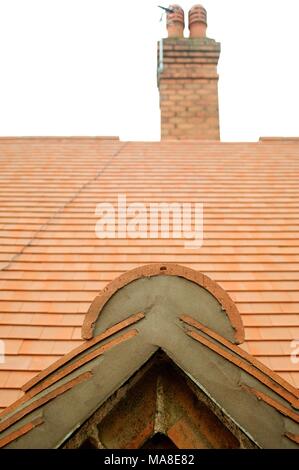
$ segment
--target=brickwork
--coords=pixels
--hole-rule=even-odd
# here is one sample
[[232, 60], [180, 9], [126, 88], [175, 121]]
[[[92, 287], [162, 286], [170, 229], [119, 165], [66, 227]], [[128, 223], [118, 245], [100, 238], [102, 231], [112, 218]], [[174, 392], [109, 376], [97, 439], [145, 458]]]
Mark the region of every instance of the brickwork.
[[158, 75], [158, 83], [160, 94], [161, 124], [161, 139], [184, 139], [207, 140], [220, 140], [218, 98], [218, 81], [217, 66], [220, 53], [220, 44], [209, 38], [168, 38], [163, 41], [163, 69]]

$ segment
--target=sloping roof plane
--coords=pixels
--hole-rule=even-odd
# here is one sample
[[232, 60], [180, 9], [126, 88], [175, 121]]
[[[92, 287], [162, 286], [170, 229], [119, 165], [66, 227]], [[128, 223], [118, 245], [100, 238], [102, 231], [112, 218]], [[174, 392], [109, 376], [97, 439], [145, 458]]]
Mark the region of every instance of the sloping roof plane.
[[[277, 374], [292, 390], [299, 388], [299, 364], [291, 358], [299, 337], [299, 285], [298, 198], [299, 143], [295, 140], [263, 140], [257, 143], [232, 143], [185, 141], [141, 142], [121, 142], [116, 139], [82, 138], [1, 138], [0, 143], [1, 184], [0, 192], [0, 337], [5, 343], [5, 362], [0, 365], [0, 407], [4, 409], [23, 396], [23, 385], [66, 354], [83, 345], [82, 326], [87, 313], [107, 284], [132, 269], [150, 263], [177, 263], [207, 276], [229, 296], [239, 313], [246, 340], [237, 347]], [[125, 194], [129, 202], [202, 202], [204, 206], [204, 245], [198, 250], [185, 249], [183, 239], [98, 239], [95, 232], [96, 217], [95, 208], [99, 202], [116, 202], [118, 194]], [[198, 342], [198, 329], [193, 330], [193, 342]], [[186, 320], [191, 313], [181, 312]]]

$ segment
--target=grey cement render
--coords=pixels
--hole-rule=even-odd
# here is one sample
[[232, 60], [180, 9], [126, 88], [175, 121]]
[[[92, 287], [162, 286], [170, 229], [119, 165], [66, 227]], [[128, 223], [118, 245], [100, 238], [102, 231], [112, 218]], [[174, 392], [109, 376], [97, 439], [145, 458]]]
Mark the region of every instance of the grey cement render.
[[[195, 384], [212, 398], [215, 403], [261, 448], [299, 448], [295, 443], [283, 436], [286, 431], [299, 435], [299, 425], [289, 418], [285, 417], [273, 408], [257, 398], [241, 386], [248, 385], [266, 393], [285, 406], [292, 409], [288, 403], [260, 382], [221, 356], [186, 335], [184, 331], [185, 327], [179, 319], [182, 314], [187, 314], [233, 342], [233, 331], [227, 316], [216, 299], [206, 290], [187, 280], [171, 276], [158, 276], [137, 280], [119, 290], [107, 303], [103, 309], [95, 327], [95, 336], [109, 327], [135, 313], [144, 312], [145, 318], [125, 330], [138, 329], [138, 335], [129, 340], [114, 347], [72, 374], [72, 378], [88, 370], [93, 372], [92, 378], [59, 396], [0, 435], [1, 438], [42, 413], [46, 422], [8, 445], [7, 448], [58, 448], [76, 430], [160, 348], [190, 377]], [[70, 379], [69, 375], [50, 388], [54, 389]], [[41, 397], [45, 391], [34, 399]]]
[[107, 328], [113, 325], [127, 316], [129, 312], [137, 312], [142, 311], [148, 316], [153, 316], [158, 312], [158, 322], [162, 321], [162, 317], [169, 318], [176, 318], [186, 313], [234, 343], [234, 331], [226, 313], [218, 302], [207, 290], [192, 282], [180, 277], [163, 275], [163, 276], [145, 277], [132, 282], [118, 291], [103, 308], [99, 320], [95, 326], [94, 335], [98, 335]]

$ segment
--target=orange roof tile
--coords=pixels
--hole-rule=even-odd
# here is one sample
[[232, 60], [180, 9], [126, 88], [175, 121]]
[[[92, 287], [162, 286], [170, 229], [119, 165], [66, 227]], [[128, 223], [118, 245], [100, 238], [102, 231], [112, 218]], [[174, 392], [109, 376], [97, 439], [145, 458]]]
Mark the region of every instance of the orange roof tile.
[[[245, 329], [246, 342], [242, 347], [299, 389], [299, 366], [291, 361], [291, 341], [299, 338], [299, 259], [298, 220], [299, 198], [298, 180], [299, 168], [299, 141], [265, 140], [258, 143], [232, 143], [185, 141], [141, 142], [122, 143], [116, 139], [78, 138], [8, 138], [0, 140], [0, 335], [6, 345], [6, 362], [0, 365], [0, 408], [6, 407], [20, 395], [19, 389], [27, 380], [81, 343], [80, 329], [92, 300], [107, 283], [128, 270], [151, 262], [175, 262], [205, 273], [230, 294], [240, 311]], [[183, 240], [151, 239], [131, 239], [99, 240], [95, 234], [95, 205], [100, 202], [115, 202], [118, 193], [126, 194], [128, 202], [204, 202], [204, 246], [198, 250], [185, 250]]]

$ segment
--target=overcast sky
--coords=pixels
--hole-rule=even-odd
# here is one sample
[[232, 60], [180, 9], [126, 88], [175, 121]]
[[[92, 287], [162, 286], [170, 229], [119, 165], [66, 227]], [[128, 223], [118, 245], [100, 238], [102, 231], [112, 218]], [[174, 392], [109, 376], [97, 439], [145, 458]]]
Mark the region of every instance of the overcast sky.
[[[159, 103], [156, 82], [156, 42], [165, 30], [159, 21], [161, 16], [157, 4], [167, 6], [169, 2], [146, 0], [0, 0], [0, 135], [118, 135], [124, 140], [159, 140]], [[222, 51], [218, 69], [220, 76], [219, 91], [221, 138], [225, 141], [255, 141], [261, 136], [299, 136], [299, 0], [205, 0], [203, 4], [208, 12], [208, 36], [221, 42]], [[185, 15], [195, 1], [180, 0], [179, 4], [185, 9]], [[186, 26], [185, 37], [189, 33]]]

